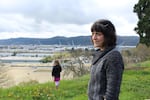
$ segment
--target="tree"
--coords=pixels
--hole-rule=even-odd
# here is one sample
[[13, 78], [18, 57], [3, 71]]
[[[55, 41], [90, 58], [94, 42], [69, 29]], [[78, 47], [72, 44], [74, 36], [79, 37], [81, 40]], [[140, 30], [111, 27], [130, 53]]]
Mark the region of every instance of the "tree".
[[87, 50], [86, 51], [81, 49], [73, 49], [75, 50], [71, 50], [70, 53], [70, 60], [67, 61], [64, 67], [65, 69], [65, 71], [64, 76], [70, 74], [70, 72], [73, 76], [74, 77], [79, 77], [84, 75], [88, 73], [89, 73], [90, 67], [89, 62], [90, 62], [92, 58], [91, 55], [91, 51]]
[[11, 56], [16, 56], [17, 54], [17, 52], [13, 52]]
[[137, 13], [138, 18], [139, 20], [137, 24], [137, 28], [136, 26], [134, 30], [138, 33], [136, 34], [139, 34], [140, 38], [140, 43], [145, 44], [148, 46], [150, 46], [150, 0], [138, 0], [140, 1], [136, 4], [135, 4], [134, 8], [134, 12]]

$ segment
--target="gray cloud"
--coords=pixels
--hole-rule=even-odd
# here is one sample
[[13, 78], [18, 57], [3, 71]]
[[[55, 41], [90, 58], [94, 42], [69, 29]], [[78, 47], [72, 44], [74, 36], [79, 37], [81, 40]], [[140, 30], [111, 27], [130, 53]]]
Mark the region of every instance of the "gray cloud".
[[[9, 7], [10, 6], [4, 6], [0, 5], [0, 12], [3, 13], [18, 13], [28, 18], [29, 17], [35, 18], [35, 19], [37, 22], [42, 20], [46, 20], [50, 22], [51, 23], [67, 23], [82, 24], [86, 24], [94, 20], [94, 18], [98, 17], [100, 14], [100, 12], [102, 16], [103, 14], [103, 10], [95, 11], [96, 9], [96, 7], [94, 7], [94, 3], [92, 6], [92, 2], [87, 1], [89, 0], [26, 0], [22, 1], [18, 0], [14, 0], [17, 1]], [[88, 4], [89, 3], [91, 4]]]
[[[133, 8], [134, 4], [139, 0], [122, 0], [124, 1], [114, 0], [118, 2], [116, 2], [109, 0], [104, 0], [106, 1], [100, 0], [1, 0], [0, 5], [0, 32], [23, 32], [21, 33], [29, 32], [33, 33], [48, 32], [52, 32], [56, 33], [55, 30], [65, 30], [65, 32], [69, 31], [70, 30], [74, 30], [78, 29], [78, 32], [82, 31], [81, 32], [85, 34], [90, 30], [85, 29], [87, 30], [83, 30], [85, 26], [85, 25], [89, 25], [99, 18], [107, 18], [114, 21], [117, 26], [122, 25], [123, 25], [121, 21], [119, 24], [119, 21], [115, 18], [120, 18], [120, 20], [125, 20], [129, 23], [135, 23], [137, 20], [135, 16], [136, 16], [133, 12]], [[75, 29], [71, 29], [71, 27], [67, 28], [70, 24], [74, 24], [75, 25], [70, 25]], [[119, 2], [118, 4], [116, 3]]]

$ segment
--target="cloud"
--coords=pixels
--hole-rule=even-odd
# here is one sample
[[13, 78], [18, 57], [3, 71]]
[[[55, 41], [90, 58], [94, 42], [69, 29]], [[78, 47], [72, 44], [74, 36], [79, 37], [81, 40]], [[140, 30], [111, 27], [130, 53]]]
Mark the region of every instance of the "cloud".
[[[137, 0], [104, 0], [0, 0], [0, 33], [0, 37], [3, 38], [10, 38], [18, 33], [16, 37], [44, 37], [42, 38], [57, 36], [57, 35], [62, 36], [67, 36], [90, 35], [90, 27], [92, 23], [98, 19], [105, 18], [109, 19], [115, 24], [117, 31], [118, 29], [118, 34], [123, 35], [135, 35], [135, 32], [133, 30], [136, 25], [138, 18], [137, 20], [136, 14], [133, 13], [133, 6], [139, 1]], [[5, 35], [3, 34], [6, 33]]]

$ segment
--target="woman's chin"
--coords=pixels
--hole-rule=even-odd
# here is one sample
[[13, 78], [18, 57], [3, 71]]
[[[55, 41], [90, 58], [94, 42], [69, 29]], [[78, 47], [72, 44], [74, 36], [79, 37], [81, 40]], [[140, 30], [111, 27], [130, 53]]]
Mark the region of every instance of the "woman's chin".
[[101, 47], [97, 46], [93, 46], [98, 49]]
[[100, 48], [100, 46], [95, 44], [94, 47], [96, 48]]

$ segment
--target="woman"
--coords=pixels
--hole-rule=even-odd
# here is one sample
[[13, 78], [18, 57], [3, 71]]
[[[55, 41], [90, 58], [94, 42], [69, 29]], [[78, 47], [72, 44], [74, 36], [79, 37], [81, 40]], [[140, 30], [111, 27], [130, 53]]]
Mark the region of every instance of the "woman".
[[54, 80], [56, 88], [57, 89], [58, 89], [60, 78], [60, 73], [62, 69], [60, 65], [58, 60], [55, 60], [53, 65], [52, 74], [53, 78], [54, 76]]
[[94, 47], [98, 49], [94, 52], [91, 69], [91, 75], [88, 87], [88, 99], [91, 100], [117, 100], [119, 99], [119, 95], [122, 77], [123, 72], [124, 68], [124, 65], [122, 57], [119, 51], [117, 51], [115, 47], [116, 45], [116, 31], [114, 26], [109, 20], [101, 19], [103, 20], [99, 20], [94, 23], [91, 28], [92, 35], [91, 37]]

